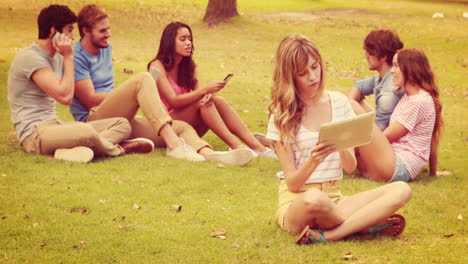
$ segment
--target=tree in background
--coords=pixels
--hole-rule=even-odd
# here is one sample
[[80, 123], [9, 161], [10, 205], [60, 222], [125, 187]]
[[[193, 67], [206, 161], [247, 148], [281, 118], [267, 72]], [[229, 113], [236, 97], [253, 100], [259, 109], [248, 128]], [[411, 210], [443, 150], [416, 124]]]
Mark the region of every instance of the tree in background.
[[232, 17], [238, 16], [237, 7], [237, 0], [209, 0], [205, 15], [203, 21], [211, 25], [217, 24]]

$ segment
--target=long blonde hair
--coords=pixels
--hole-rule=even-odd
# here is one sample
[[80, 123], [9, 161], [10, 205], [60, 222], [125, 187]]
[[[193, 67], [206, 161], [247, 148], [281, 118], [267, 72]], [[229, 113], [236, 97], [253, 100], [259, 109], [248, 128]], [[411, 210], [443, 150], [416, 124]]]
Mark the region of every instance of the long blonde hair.
[[322, 58], [318, 49], [308, 38], [300, 34], [294, 34], [286, 37], [282, 40], [277, 50], [275, 62], [274, 76], [273, 79], [274, 81], [271, 93], [272, 101], [269, 107], [269, 113], [274, 115], [274, 122], [280, 133], [280, 140], [283, 144], [287, 142], [291, 143], [295, 143], [295, 137], [301, 124], [302, 114], [304, 107], [304, 101], [297, 89], [294, 82], [295, 74], [301, 71], [306, 67], [310, 56], [318, 62], [321, 68], [319, 89], [323, 91], [324, 83], [324, 74]]
[[431, 175], [435, 175], [437, 168], [437, 153], [441, 132], [443, 125], [443, 121], [441, 113], [442, 111], [442, 105], [439, 98], [439, 89], [435, 82], [435, 79], [428, 60], [423, 51], [412, 48], [408, 48], [398, 51], [397, 61], [402, 73], [404, 80], [404, 84], [409, 83], [418, 87], [427, 92], [432, 96], [434, 102], [436, 117], [431, 142], [431, 148], [429, 161], [430, 173]]

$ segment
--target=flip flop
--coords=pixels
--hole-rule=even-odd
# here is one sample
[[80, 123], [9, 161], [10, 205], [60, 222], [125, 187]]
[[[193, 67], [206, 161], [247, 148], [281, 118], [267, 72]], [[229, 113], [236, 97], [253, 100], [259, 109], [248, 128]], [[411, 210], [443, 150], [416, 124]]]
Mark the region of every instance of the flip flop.
[[[313, 230], [309, 228], [309, 225], [307, 225], [302, 231], [296, 240], [296, 244], [302, 245], [302, 244], [306, 245], [315, 243], [319, 243], [326, 242], [326, 241], [323, 230]], [[320, 234], [320, 239], [318, 239], [312, 236], [309, 236], [307, 232], [312, 231]], [[304, 238], [307, 238], [307, 241], [303, 242]]]
[[[398, 214], [394, 214], [387, 219], [385, 223], [374, 226], [371, 227], [367, 230], [369, 234], [378, 235], [382, 235], [397, 236], [401, 234], [404, 230], [406, 225], [406, 221], [404, 217], [403, 216]], [[390, 222], [392, 218], [396, 218], [400, 219], [400, 223], [394, 223]], [[390, 229], [388, 228], [393, 226], [400, 226], [401, 228], [395, 232], [395, 229], [388, 230]]]

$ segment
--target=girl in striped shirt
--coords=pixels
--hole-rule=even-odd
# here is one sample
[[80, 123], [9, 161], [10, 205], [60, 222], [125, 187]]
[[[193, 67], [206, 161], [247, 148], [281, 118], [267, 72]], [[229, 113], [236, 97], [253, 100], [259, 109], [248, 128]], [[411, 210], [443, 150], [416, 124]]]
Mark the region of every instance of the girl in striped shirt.
[[[369, 173], [367, 177], [374, 180], [391, 182], [396, 181], [409, 181], [414, 180], [422, 168], [429, 162], [431, 175], [435, 175], [437, 168], [437, 151], [442, 124], [441, 111], [442, 107], [439, 98], [439, 90], [434, 80], [434, 76], [426, 56], [422, 51], [415, 49], [402, 49], [393, 57], [393, 84], [403, 89], [405, 93], [397, 105], [390, 119], [390, 125], [382, 133], [379, 129], [374, 128], [372, 140], [370, 144], [357, 148], [363, 163]], [[352, 105], [356, 113], [362, 113], [363, 109], [356, 104]]]
[[296, 242], [302, 244], [338, 240], [357, 232], [399, 235], [405, 227], [405, 221], [402, 216], [393, 214], [411, 199], [411, 190], [405, 182], [399, 182], [385, 185], [372, 190], [346, 197], [341, 194], [339, 182], [342, 178], [342, 168], [350, 173], [357, 167], [353, 149], [336, 152], [335, 146], [329, 143], [318, 143], [318, 129], [321, 124], [348, 118], [354, 114], [346, 97], [342, 94], [324, 90], [324, 80], [323, 61], [317, 48], [304, 35], [292, 35], [283, 39], [277, 50], [272, 93], [272, 101], [269, 107], [270, 113], [270, 120], [267, 131], [267, 138], [273, 140], [276, 152], [281, 166], [278, 209], [276, 215], [276, 221], [280, 227], [289, 232], [302, 232]]

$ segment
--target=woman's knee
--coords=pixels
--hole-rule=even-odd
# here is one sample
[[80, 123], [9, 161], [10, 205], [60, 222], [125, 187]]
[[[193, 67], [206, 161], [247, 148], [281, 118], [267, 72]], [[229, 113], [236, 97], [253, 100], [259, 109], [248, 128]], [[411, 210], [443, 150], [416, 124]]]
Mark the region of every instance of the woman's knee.
[[304, 194], [303, 198], [303, 202], [305, 207], [308, 212], [321, 213], [325, 213], [331, 210], [332, 209], [331, 205], [330, 200], [326, 194], [325, 194], [321, 191], [317, 189], [311, 189]]
[[228, 104], [228, 102], [221, 96], [216, 95], [216, 97], [214, 94], [212, 99], [215, 104]]
[[206, 109], [208, 109], [213, 106], [215, 96], [213, 95], [209, 101], [205, 101], [204, 97], [198, 100], [196, 104], [192, 104], [192, 106], [190, 106], [194, 108], [194, 110], [202, 111]]
[[412, 191], [408, 183], [400, 181], [401, 182], [396, 182], [396, 183], [398, 186], [400, 193], [401, 201], [405, 203], [406, 203], [411, 199], [412, 195]]
[[401, 181], [396, 181], [398, 182], [389, 183], [392, 185], [392, 189], [391, 189], [394, 194], [395, 198], [394, 200], [396, 204], [399, 208], [403, 206], [411, 199], [412, 195], [412, 191], [408, 183]]

